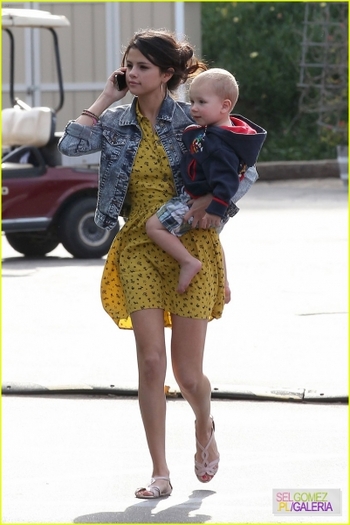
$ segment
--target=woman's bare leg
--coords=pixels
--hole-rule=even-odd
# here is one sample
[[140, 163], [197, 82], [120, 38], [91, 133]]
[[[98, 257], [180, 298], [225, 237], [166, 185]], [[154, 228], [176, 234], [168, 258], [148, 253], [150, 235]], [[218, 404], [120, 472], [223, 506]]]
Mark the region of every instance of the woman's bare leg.
[[[166, 370], [166, 357], [164, 331], [164, 317], [163, 310], [155, 309], [146, 309], [131, 314], [136, 345], [139, 375], [139, 405], [153, 466], [152, 477], [169, 477], [169, 471], [166, 460], [165, 449], [166, 399], [164, 392], [164, 386]], [[158, 480], [157, 485], [165, 490], [169, 483], [164, 480]], [[146, 496], [150, 492], [144, 491]]]
[[[190, 319], [173, 315], [171, 320], [173, 321], [171, 355], [174, 375], [184, 397], [189, 403], [194, 412], [196, 420], [196, 436], [199, 442], [205, 447], [208, 442], [212, 434], [211, 405], [211, 386], [209, 380], [203, 373], [203, 358], [207, 324], [207, 320]], [[210, 462], [218, 458], [218, 450], [214, 439], [210, 448], [208, 462]], [[197, 461], [201, 462], [201, 451], [197, 449], [196, 458]]]

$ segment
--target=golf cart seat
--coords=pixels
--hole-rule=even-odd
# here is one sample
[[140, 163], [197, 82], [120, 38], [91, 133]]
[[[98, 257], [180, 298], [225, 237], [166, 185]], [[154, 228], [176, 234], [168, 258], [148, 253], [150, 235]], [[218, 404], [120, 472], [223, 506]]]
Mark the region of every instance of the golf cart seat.
[[18, 107], [4, 109], [2, 112], [2, 144], [3, 148], [7, 148], [8, 152], [2, 157], [2, 169], [5, 176], [13, 176], [20, 170], [27, 170], [28, 175], [33, 174], [30, 168], [37, 170], [33, 173], [40, 175], [45, 169], [45, 165], [55, 165], [57, 162], [57, 143], [58, 139], [55, 133], [55, 125], [56, 119], [55, 112], [51, 109], [47, 107], [38, 107], [26, 109], [22, 109]]
[[55, 130], [55, 114], [53, 110], [47, 107], [38, 107], [27, 109], [23, 109], [16, 107], [2, 110], [2, 145], [6, 147], [28, 146], [41, 147], [45, 146], [54, 138]]

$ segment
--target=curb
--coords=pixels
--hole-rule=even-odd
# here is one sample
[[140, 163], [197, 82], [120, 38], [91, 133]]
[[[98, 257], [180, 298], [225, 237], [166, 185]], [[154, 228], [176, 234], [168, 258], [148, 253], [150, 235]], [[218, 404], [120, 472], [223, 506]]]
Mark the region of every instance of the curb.
[[[221, 385], [212, 387], [212, 399], [229, 399], [257, 401], [274, 401], [312, 403], [348, 403], [348, 394], [343, 392], [320, 390], [313, 390], [301, 388], [271, 388], [255, 386], [243, 386]], [[138, 393], [137, 388], [124, 385], [67, 385], [41, 385], [33, 383], [4, 383], [2, 387], [2, 395], [24, 396], [45, 395], [81, 395], [90, 396], [94, 395], [122, 397], [137, 397]], [[178, 387], [165, 386], [165, 393], [167, 398], [178, 399], [183, 398]]]
[[340, 168], [337, 159], [329, 159], [327, 160], [303, 161], [285, 161], [263, 162], [257, 162], [257, 170], [259, 174], [259, 180], [266, 181], [297, 179], [305, 179], [340, 178]]

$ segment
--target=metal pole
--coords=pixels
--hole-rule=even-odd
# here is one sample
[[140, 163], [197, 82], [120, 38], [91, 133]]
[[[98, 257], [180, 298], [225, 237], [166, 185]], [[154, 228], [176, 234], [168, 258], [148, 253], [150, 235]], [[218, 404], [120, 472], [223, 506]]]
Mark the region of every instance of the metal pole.
[[[185, 33], [185, 7], [184, 2], [175, 2], [174, 6], [175, 14], [175, 31], [176, 37], [180, 40], [184, 39]], [[186, 100], [185, 88], [184, 85], [180, 85], [178, 89], [178, 98], [181, 102]]]
[[15, 49], [14, 38], [12, 33], [9, 29], [5, 28], [4, 31], [8, 34], [10, 41], [10, 62], [9, 83], [9, 93], [11, 105], [14, 106], [16, 103], [14, 93], [14, 57]]
[[106, 77], [111, 74], [111, 72], [120, 66], [121, 56], [120, 49], [121, 51], [120, 32], [120, 11], [119, 2], [106, 2], [105, 10], [106, 32], [105, 40], [106, 50]]

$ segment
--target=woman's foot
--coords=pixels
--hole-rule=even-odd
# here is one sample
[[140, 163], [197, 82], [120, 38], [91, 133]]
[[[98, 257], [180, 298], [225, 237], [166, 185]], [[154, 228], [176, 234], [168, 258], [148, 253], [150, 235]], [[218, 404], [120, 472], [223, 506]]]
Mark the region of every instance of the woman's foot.
[[180, 270], [179, 281], [177, 291], [180, 294], [185, 292], [189, 285], [191, 281], [197, 273], [199, 273], [202, 267], [202, 263], [196, 258], [192, 257], [189, 261], [182, 264]]
[[215, 438], [215, 426], [213, 418], [211, 416], [211, 420], [210, 437], [207, 433], [207, 444], [204, 448], [201, 444], [197, 436], [197, 431], [196, 434], [196, 441], [197, 451], [195, 457], [195, 472], [198, 479], [201, 483], [206, 483], [212, 480], [218, 470], [218, 466], [220, 458], [220, 455], [217, 449]]
[[135, 494], [136, 498], [143, 499], [157, 499], [162, 497], [166, 497], [171, 495], [173, 488], [170, 481], [169, 477], [158, 476], [152, 478], [150, 484], [146, 487], [140, 488], [136, 490]]

